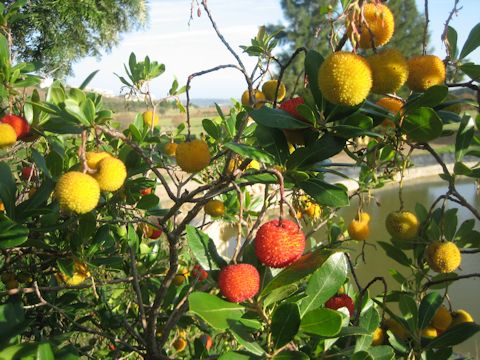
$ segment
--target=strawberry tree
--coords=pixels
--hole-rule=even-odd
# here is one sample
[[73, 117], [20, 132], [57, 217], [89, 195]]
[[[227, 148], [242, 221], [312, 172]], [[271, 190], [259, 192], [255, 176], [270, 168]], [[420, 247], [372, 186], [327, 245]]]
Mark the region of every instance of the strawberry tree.
[[[271, 359], [347, 358], [356, 359], [448, 359], [456, 346], [480, 331], [469, 312], [449, 302], [448, 285], [479, 274], [456, 274], [464, 254], [479, 252], [479, 234], [474, 228], [480, 214], [457, 190], [456, 181], [461, 175], [478, 179], [478, 123], [468, 116], [447, 110], [458, 103], [478, 109], [478, 103], [462, 99], [448, 100], [449, 88], [462, 87], [478, 92], [479, 67], [465, 58], [480, 45], [478, 24], [461, 47], [457, 46], [457, 32], [447, 22], [443, 37], [448, 51], [445, 59], [424, 53], [407, 61], [398, 50], [382, 48], [394, 34], [394, 19], [386, 4], [363, 0], [342, 2], [326, 10], [332, 25], [331, 54], [321, 54], [312, 49], [298, 48], [284, 64], [275, 57], [276, 36], [262, 29], [240, 55], [230, 46], [215, 22], [206, 0], [198, 4], [235, 62], [193, 73], [182, 88], [175, 79], [164, 100], [175, 102], [186, 121], [173, 130], [165, 128], [157, 114], [158, 101], [151, 96], [150, 85], [164, 72], [165, 66], [147, 57], [139, 61], [133, 53], [119, 78], [126, 94], [144, 99], [145, 108], [127, 128], [121, 128], [99, 95], [86, 89], [94, 73], [78, 88], [68, 87], [56, 80], [44, 94], [37, 89], [40, 79], [33, 64], [14, 63], [8, 26], [21, 4], [4, 7], [0, 49], [2, 117], [0, 127], [0, 264], [2, 284], [0, 290], [0, 359], [146, 358]], [[393, 281], [373, 274], [369, 283], [360, 283], [355, 270], [363, 265], [351, 257], [351, 244], [369, 242], [371, 217], [363, 208], [374, 190], [389, 182], [398, 182], [399, 210], [387, 215], [385, 226], [392, 239], [378, 243], [386, 255], [396, 261], [402, 272], [392, 268]], [[189, 91], [197, 77], [233, 67], [246, 80], [245, 93], [226, 111], [217, 106], [218, 117], [203, 120], [201, 133], [192, 133]], [[405, 170], [412, 165], [411, 156], [417, 150], [425, 150], [441, 167], [447, 191], [430, 204], [419, 204], [413, 209], [404, 208], [402, 189]], [[237, 231], [231, 253], [220, 253], [218, 240], [206, 230], [215, 222], [233, 225]], [[337, 153], [349, 156], [360, 170], [356, 188], [349, 190], [329, 175], [346, 176], [346, 165], [332, 162]], [[448, 167], [431, 142], [445, 135], [455, 136], [455, 166]], [[295, 89], [287, 89], [281, 80], [294, 58], [305, 58], [305, 73]], [[337, 213], [355, 198], [359, 199], [356, 217], [345, 222]], [[472, 218], [458, 225], [457, 209], [446, 209], [446, 203], [455, 203], [469, 210]], [[445, 71], [453, 70], [471, 79], [452, 84]], [[254, 70], [244, 66], [244, 56], [256, 57]], [[267, 79], [273, 66], [279, 71], [275, 79]], [[375, 283], [381, 284], [381, 292], [370, 291]], [[178, 98], [186, 92], [185, 107]], [[477, 162], [471, 166], [466, 155]]]

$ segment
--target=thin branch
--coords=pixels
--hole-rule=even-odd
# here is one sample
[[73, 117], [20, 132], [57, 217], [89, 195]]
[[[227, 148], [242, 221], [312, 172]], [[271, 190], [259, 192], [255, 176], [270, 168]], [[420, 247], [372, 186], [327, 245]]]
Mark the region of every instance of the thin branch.
[[425, 24], [424, 28], [423, 41], [423, 55], [425, 55], [427, 51], [427, 46], [428, 30], [428, 26], [430, 21], [429, 16], [429, 7], [428, 0], [424, 0]]
[[437, 280], [428, 281], [423, 287], [424, 290], [434, 285], [440, 284], [448, 282], [451, 282], [463, 279], [473, 278], [476, 277], [480, 278], [480, 273], [471, 273], [473, 274], [461, 275], [454, 278], [448, 278]]
[[147, 325], [145, 314], [144, 304], [142, 295], [139, 282], [139, 278], [137, 270], [136, 263], [135, 255], [133, 247], [130, 247], [130, 256], [131, 268], [133, 279], [133, 285], [137, 298], [137, 304], [138, 302], [140, 316], [143, 329], [145, 330]]

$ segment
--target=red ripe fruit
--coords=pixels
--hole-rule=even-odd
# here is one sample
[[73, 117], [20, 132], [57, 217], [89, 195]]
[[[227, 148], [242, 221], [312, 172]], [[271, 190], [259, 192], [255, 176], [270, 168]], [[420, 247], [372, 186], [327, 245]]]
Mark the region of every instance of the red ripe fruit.
[[297, 111], [297, 107], [300, 105], [304, 104], [304, 99], [301, 97], [297, 97], [287, 100], [284, 101], [280, 104], [279, 108], [285, 111], [291, 115], [299, 120], [304, 120], [303, 116]]
[[23, 118], [19, 116], [10, 114], [6, 114], [0, 121], [3, 123], [6, 123], [12, 126], [15, 130], [18, 139], [22, 139], [20, 138], [27, 136], [30, 131], [30, 127], [27, 121]]
[[22, 179], [26, 181], [30, 179], [32, 180], [35, 179], [35, 175], [34, 171], [32, 167], [24, 167], [22, 170], [22, 176], [21, 174]]
[[221, 294], [229, 301], [239, 303], [254, 297], [258, 293], [260, 286], [260, 276], [257, 269], [253, 266], [249, 264], [237, 264], [233, 265], [229, 265], [223, 268], [220, 272], [218, 280], [218, 283]]
[[210, 350], [213, 345], [213, 342], [211, 336], [205, 334], [201, 336], [201, 340], [203, 344], [207, 350], [208, 351]]
[[350, 313], [350, 317], [354, 315], [354, 303], [352, 299], [348, 295], [344, 294], [338, 294], [340, 295], [336, 295], [331, 298], [325, 303], [325, 307], [331, 309], [336, 310], [342, 307], [346, 307]]
[[305, 246], [305, 236], [296, 223], [290, 220], [284, 219], [280, 222], [278, 218], [262, 225], [257, 232], [255, 240], [255, 251], [256, 255], [261, 262], [266, 265], [275, 268], [282, 268], [291, 264], [300, 258], [303, 253]]
[[198, 281], [203, 281], [207, 279], [208, 277], [208, 272], [203, 269], [199, 264], [197, 264], [193, 267], [192, 272], [192, 278], [194, 278], [194, 279], [198, 277]]
[[152, 188], [144, 188], [146, 189], [141, 189], [140, 192], [142, 196], [143, 196], [147, 195], [152, 194]]
[[158, 239], [163, 233], [162, 229], [160, 229], [154, 228], [150, 236], [148, 237], [151, 239]]

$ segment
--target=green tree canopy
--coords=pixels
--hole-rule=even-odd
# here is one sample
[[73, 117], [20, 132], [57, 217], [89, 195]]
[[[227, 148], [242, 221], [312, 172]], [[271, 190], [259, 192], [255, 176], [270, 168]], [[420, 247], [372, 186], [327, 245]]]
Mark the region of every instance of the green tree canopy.
[[[23, 61], [42, 62], [44, 72], [52, 72], [57, 76], [63, 76], [70, 73], [72, 63], [86, 56], [99, 56], [103, 49], [109, 50], [118, 43], [121, 33], [126, 32], [144, 25], [146, 21], [146, 0], [93, 0], [71, 1], [39, 0], [30, 0], [21, 7], [15, 17], [10, 19], [10, 29], [12, 34], [14, 55]], [[5, 1], [6, 11], [15, 1]]]

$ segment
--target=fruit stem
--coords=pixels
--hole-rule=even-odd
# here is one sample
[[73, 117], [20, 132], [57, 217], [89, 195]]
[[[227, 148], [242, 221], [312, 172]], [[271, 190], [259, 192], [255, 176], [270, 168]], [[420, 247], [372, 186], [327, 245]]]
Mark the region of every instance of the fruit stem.
[[282, 223], [282, 219], [284, 218], [284, 209], [285, 197], [284, 184], [284, 180], [283, 176], [281, 172], [275, 169], [269, 169], [266, 171], [273, 174], [277, 177], [280, 188], [280, 204], [279, 225], [283, 224]]

